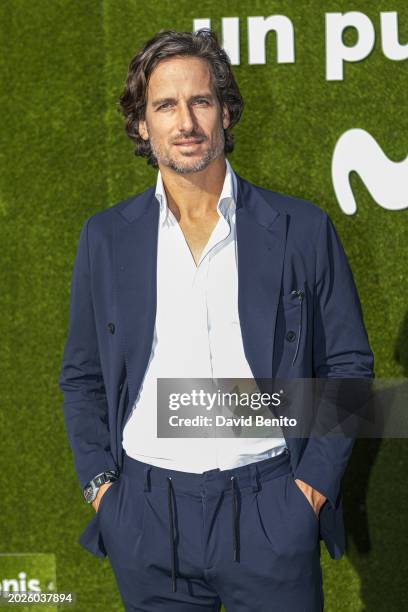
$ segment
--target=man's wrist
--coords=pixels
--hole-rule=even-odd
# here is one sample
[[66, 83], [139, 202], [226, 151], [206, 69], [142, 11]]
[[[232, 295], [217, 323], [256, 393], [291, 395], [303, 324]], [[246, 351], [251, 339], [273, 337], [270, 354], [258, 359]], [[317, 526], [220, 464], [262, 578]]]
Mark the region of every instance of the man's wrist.
[[119, 472], [116, 470], [109, 470], [96, 475], [84, 488], [83, 493], [86, 503], [91, 503], [95, 500], [98, 493], [100, 487], [104, 484], [108, 482], [113, 482], [119, 478]]

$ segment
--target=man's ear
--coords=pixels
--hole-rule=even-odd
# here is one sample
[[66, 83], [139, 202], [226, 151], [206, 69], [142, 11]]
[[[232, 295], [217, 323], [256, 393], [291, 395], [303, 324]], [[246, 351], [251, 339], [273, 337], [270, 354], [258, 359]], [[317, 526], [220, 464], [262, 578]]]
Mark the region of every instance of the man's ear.
[[230, 116], [228, 108], [226, 104], [224, 104], [223, 109], [223, 128], [226, 129], [229, 127], [230, 121]]
[[138, 125], [139, 133], [141, 137], [145, 140], [148, 140], [149, 138], [146, 126], [146, 121], [144, 120], [139, 120]]

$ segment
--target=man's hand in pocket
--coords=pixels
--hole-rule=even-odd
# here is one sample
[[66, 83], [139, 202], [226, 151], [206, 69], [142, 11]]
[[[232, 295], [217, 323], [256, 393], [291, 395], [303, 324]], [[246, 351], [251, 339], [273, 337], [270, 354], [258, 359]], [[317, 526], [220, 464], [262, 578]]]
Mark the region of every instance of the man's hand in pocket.
[[299, 488], [306, 497], [317, 517], [319, 517], [320, 509], [324, 504], [327, 498], [315, 489], [306, 483], [299, 479], [295, 479], [295, 482]]
[[97, 512], [101, 500], [105, 492], [113, 483], [114, 482], [107, 482], [100, 486], [97, 495], [95, 499], [92, 503], [93, 509]]

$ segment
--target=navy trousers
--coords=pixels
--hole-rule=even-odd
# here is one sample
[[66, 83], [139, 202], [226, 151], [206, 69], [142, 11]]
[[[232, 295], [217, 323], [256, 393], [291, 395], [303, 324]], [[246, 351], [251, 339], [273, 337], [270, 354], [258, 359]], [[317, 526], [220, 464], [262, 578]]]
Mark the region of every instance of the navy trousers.
[[98, 511], [101, 534], [126, 611], [161, 612], [200, 612], [221, 610], [221, 601], [227, 612], [320, 612], [323, 608], [322, 576], [320, 561], [319, 520], [305, 496], [295, 483], [287, 451], [278, 456], [230, 470], [215, 469], [199, 474], [159, 468], [125, 456], [121, 477], [109, 487], [102, 498]]

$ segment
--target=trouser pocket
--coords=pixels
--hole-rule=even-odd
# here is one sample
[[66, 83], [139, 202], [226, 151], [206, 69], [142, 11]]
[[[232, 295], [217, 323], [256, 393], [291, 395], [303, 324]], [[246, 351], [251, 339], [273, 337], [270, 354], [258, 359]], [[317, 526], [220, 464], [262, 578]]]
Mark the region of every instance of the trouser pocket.
[[256, 507], [258, 512], [259, 526], [264, 537], [264, 544], [272, 549], [275, 553], [283, 558], [314, 551], [319, 541], [319, 521], [308, 501], [295, 482], [292, 473], [287, 474], [272, 480], [262, 482], [260, 490], [256, 494]]
[[134, 567], [139, 561], [138, 551], [143, 529], [145, 510], [145, 494], [141, 484], [122, 473], [119, 479], [113, 483], [102, 497], [98, 512], [101, 532], [108, 557], [121, 567]]

